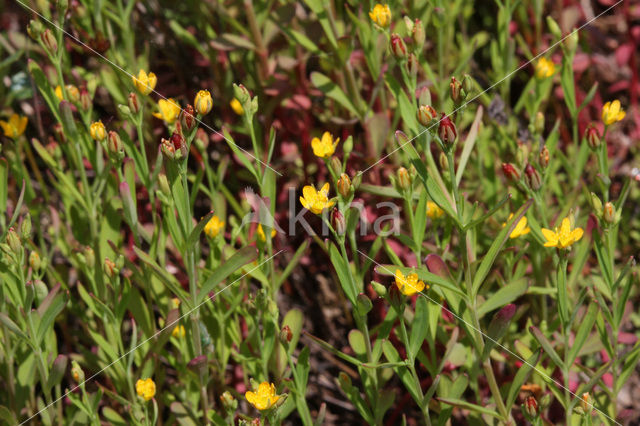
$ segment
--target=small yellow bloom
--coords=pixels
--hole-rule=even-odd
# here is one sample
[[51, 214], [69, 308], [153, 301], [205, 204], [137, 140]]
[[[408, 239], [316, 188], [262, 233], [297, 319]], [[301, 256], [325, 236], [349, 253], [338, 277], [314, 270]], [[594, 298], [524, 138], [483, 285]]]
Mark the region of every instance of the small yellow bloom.
[[206, 235], [212, 238], [216, 237], [224, 228], [225, 222], [220, 220], [217, 216], [213, 215], [210, 219], [205, 226], [204, 230]]
[[211, 110], [213, 106], [213, 101], [210, 92], [207, 90], [200, 90], [197, 94], [194, 100], [194, 107], [199, 114], [204, 115], [208, 114]]
[[552, 76], [555, 72], [555, 64], [550, 60], [545, 57], [540, 58], [535, 67], [536, 77], [539, 79], [544, 79]]
[[426, 213], [429, 218], [433, 220], [434, 220], [438, 219], [444, 215], [444, 211], [434, 202], [429, 200], [426, 205]]
[[[527, 225], [527, 218], [523, 216], [518, 223], [510, 235], [510, 238], [513, 239], [520, 237], [520, 236], [528, 234], [531, 230]], [[514, 216], [511, 212], [507, 220], [508, 222]], [[502, 224], [502, 228], [506, 226], [506, 222]]]
[[9, 121], [0, 120], [0, 125], [3, 129], [4, 135], [10, 138], [15, 139], [24, 133], [29, 119], [25, 116], [21, 116], [15, 113], [14, 113], [9, 117]]
[[372, 21], [380, 27], [385, 28], [389, 26], [391, 21], [391, 13], [390, 9], [388, 5], [376, 4], [373, 9], [373, 10], [369, 12], [369, 16]]
[[172, 97], [167, 100], [163, 99], [158, 100], [158, 104], [159, 112], [154, 112], [153, 115], [158, 118], [163, 120], [168, 124], [174, 123], [177, 119], [180, 113], [181, 109], [179, 105]]
[[[71, 102], [77, 103], [80, 98], [80, 93], [78, 88], [74, 85], [69, 84], [69, 85], [64, 86]], [[55, 95], [60, 101], [64, 100], [63, 92], [61, 87], [59, 84], [55, 89]]]
[[558, 230], [557, 226], [554, 230], [543, 228], [541, 230], [543, 235], [547, 241], [544, 245], [546, 247], [556, 247], [562, 249], [567, 248], [582, 238], [584, 232], [582, 228], [578, 228], [572, 229], [572, 224], [570, 219], [567, 217], [562, 220], [561, 226]]
[[620, 100], [615, 100], [612, 102], [608, 102], [603, 106], [602, 113], [602, 119], [605, 125], [610, 125], [616, 122], [620, 121], [625, 118], [626, 113], [621, 107]]
[[177, 309], [181, 303], [179, 298], [172, 298], [171, 300], [171, 304], [173, 308], [173, 309]]
[[233, 98], [230, 103], [230, 105], [232, 109], [236, 114], [241, 116], [242, 115], [244, 114], [244, 109], [242, 106], [242, 105], [238, 99], [234, 98]]
[[174, 327], [172, 331], [172, 336], [175, 337], [180, 338], [184, 337], [186, 333], [185, 331], [185, 327], [183, 325], [179, 325], [175, 327]]
[[329, 187], [329, 183], [326, 183], [318, 192], [313, 185], [308, 185], [303, 188], [303, 196], [299, 198], [302, 205], [304, 207], [316, 214], [320, 214], [324, 209], [332, 207], [335, 203], [334, 201], [329, 201], [328, 197]]
[[311, 143], [313, 151], [315, 155], [321, 158], [327, 158], [331, 157], [334, 153], [340, 138], [333, 139], [333, 136], [328, 132], [324, 132], [321, 139], [316, 137], [312, 139]]
[[262, 382], [259, 386], [256, 392], [251, 391], [247, 391], [245, 394], [247, 401], [253, 405], [257, 409], [261, 411], [267, 410], [273, 406], [280, 399], [280, 395], [276, 395], [276, 391], [274, 383]]
[[147, 95], [152, 92], [155, 87], [157, 82], [157, 78], [155, 74], [151, 72], [147, 74], [142, 68], [139, 72], [137, 77], [132, 76], [132, 80], [134, 85], [140, 94]]
[[90, 134], [92, 138], [93, 139], [97, 141], [101, 141], [105, 139], [107, 136], [106, 129], [103, 123], [99, 120], [100, 121], [94, 122], [90, 125]]
[[[261, 242], [265, 242], [266, 240], [266, 235], [261, 224], [259, 224], [256, 231], [258, 238]], [[276, 235], [276, 230], [272, 228], [270, 233], [272, 238]]]
[[407, 296], [410, 296], [418, 292], [421, 292], [425, 287], [428, 288], [423, 281], [419, 280], [417, 274], [413, 273], [409, 274], [405, 277], [398, 268], [395, 272], [395, 283], [401, 293]]
[[154, 382], [150, 377], [146, 379], [141, 379], [137, 380], [136, 385], [136, 393], [146, 401], [148, 401], [154, 397], [156, 392], [156, 386]]

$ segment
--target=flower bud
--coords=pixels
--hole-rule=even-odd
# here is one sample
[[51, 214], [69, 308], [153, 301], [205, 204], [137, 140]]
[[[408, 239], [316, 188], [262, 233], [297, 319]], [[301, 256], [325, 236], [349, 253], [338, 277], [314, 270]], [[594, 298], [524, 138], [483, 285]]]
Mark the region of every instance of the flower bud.
[[615, 209], [614, 205], [610, 202], [604, 203], [602, 217], [605, 222], [609, 224], [612, 224], [616, 222], [616, 218]]
[[136, 93], [135, 92], [131, 92], [128, 97], [128, 102], [129, 108], [131, 112], [132, 113], [137, 115], [140, 111], [140, 107], [139, 100]]
[[159, 187], [161, 191], [164, 195], [168, 197], [171, 195], [171, 191], [168, 182], [166, 175], [163, 173], [159, 173], [158, 177], [158, 181]]
[[80, 100], [80, 93], [79, 89], [74, 85], [70, 84], [65, 86], [66, 91], [69, 98], [69, 101], [74, 104], [78, 104]]
[[407, 69], [410, 75], [415, 77], [417, 74], [419, 69], [419, 65], [418, 60], [415, 54], [414, 53], [410, 53], [408, 57], [407, 65]]
[[425, 40], [425, 32], [424, 27], [420, 19], [416, 19], [413, 26], [412, 31], [411, 29], [412, 35], [412, 40], [415, 46], [415, 50], [421, 50], [424, 44]]
[[103, 266], [103, 269], [108, 278], [112, 278], [118, 274], [119, 272], [117, 268], [115, 263], [108, 258], [105, 258]]
[[523, 142], [518, 142], [518, 145], [516, 153], [516, 161], [519, 166], [522, 167], [528, 162], [528, 160], [530, 152], [530, 148], [528, 144]]
[[338, 157], [334, 156], [332, 156], [330, 160], [330, 166], [335, 173], [336, 175], [341, 174], [342, 174], [342, 163]]
[[108, 136], [108, 140], [107, 144], [109, 152], [114, 155], [118, 156], [123, 153], [124, 148], [120, 137], [118, 133], [114, 131], [109, 131]]
[[33, 271], [38, 272], [41, 266], [41, 259], [39, 255], [36, 251], [32, 251], [29, 256], [29, 264], [33, 270]]
[[186, 132], [189, 133], [196, 127], [197, 123], [193, 106], [187, 105], [181, 112], [181, 123]]
[[443, 114], [439, 124], [438, 131], [438, 135], [440, 139], [445, 146], [451, 146], [454, 144], [457, 137], [457, 131], [455, 125], [449, 117]]
[[542, 185], [541, 177], [538, 172], [531, 164], [527, 164], [525, 168], [525, 180], [527, 184], [531, 189], [535, 191], [539, 190]]
[[92, 269], [95, 265], [95, 255], [94, 251], [91, 247], [87, 246], [84, 250], [84, 257], [87, 265], [89, 269]]
[[448, 172], [449, 170], [449, 162], [447, 156], [444, 152], [441, 151], [440, 154], [439, 159], [439, 163], [440, 167], [443, 172]]
[[402, 60], [406, 59], [408, 54], [406, 46], [403, 40], [399, 35], [395, 33], [391, 35], [390, 46], [392, 53], [397, 60]]
[[473, 82], [472, 78], [469, 74], [465, 74], [463, 77], [462, 82], [462, 88], [467, 96], [472, 92], [473, 88]]
[[584, 413], [591, 413], [591, 412], [593, 408], [593, 404], [591, 400], [590, 393], [586, 392], [582, 394], [580, 404], [582, 409]]
[[243, 106], [251, 100], [251, 97], [249, 92], [244, 85], [240, 84], [239, 85], [233, 84], [234, 96], [240, 103]]
[[545, 124], [545, 118], [543, 113], [539, 111], [538, 111], [535, 118], [534, 123], [534, 129], [536, 133], [536, 134], [540, 135], [544, 132]]
[[539, 164], [542, 169], [546, 169], [549, 163], [550, 159], [550, 154], [548, 148], [545, 146], [543, 146], [539, 154]]
[[237, 407], [237, 402], [233, 396], [229, 391], [225, 391], [220, 397], [223, 407], [227, 410], [235, 410]]
[[419, 105], [417, 112], [417, 119], [423, 126], [427, 127], [432, 124], [433, 120], [437, 117], [437, 113], [433, 107], [428, 105]]
[[346, 222], [343, 214], [338, 208], [334, 207], [331, 214], [331, 219], [332, 225], [334, 229], [338, 235], [344, 235], [346, 231]]
[[568, 51], [572, 54], [575, 52], [578, 44], [579, 39], [578, 32], [574, 28], [571, 33], [569, 33], [566, 37], [564, 41], [564, 45]]
[[600, 147], [601, 141], [601, 136], [595, 124], [594, 123], [590, 123], [585, 132], [585, 137], [589, 146], [592, 150], [596, 150]]
[[412, 180], [407, 169], [403, 167], [402, 167], [398, 169], [397, 174], [397, 181], [398, 185], [402, 190], [407, 191], [411, 190], [412, 186]]
[[533, 419], [537, 417], [538, 415], [538, 404], [534, 396], [529, 396], [525, 399], [524, 406], [524, 410], [528, 416]]
[[44, 30], [44, 28], [41, 22], [35, 20], [31, 20], [28, 25], [27, 27], [27, 31], [29, 35], [32, 39], [37, 41], [38, 39], [41, 35]]
[[213, 106], [213, 101], [210, 92], [207, 90], [200, 90], [197, 94], [194, 100], [194, 107], [198, 114], [203, 115], [208, 114], [211, 110]]
[[344, 173], [343, 172], [337, 182], [338, 192], [343, 198], [346, 198], [350, 196], [352, 188], [351, 181], [348, 175]]
[[54, 35], [49, 29], [45, 29], [40, 36], [41, 40], [49, 54], [52, 55], [56, 53], [58, 48], [56, 40]]
[[97, 141], [103, 141], [107, 136], [107, 134], [106, 129], [104, 125], [101, 121], [96, 121], [98, 122], [93, 122], [90, 126], [90, 134], [92, 138], [93, 139]]
[[80, 90], [79, 104], [83, 111], [85, 111], [85, 112], [90, 110], [92, 105], [92, 100], [90, 95], [86, 87], [82, 87]]
[[10, 228], [7, 234], [6, 241], [10, 248], [13, 253], [17, 255], [21, 252], [22, 248], [22, 244], [20, 238], [18, 234], [14, 229], [15, 228]]
[[291, 330], [289, 326], [285, 325], [281, 330], [280, 335], [280, 340], [283, 344], [287, 344], [291, 342], [293, 335]]
[[591, 204], [595, 211], [597, 216], [601, 217], [603, 212], [603, 207], [602, 203], [600, 199], [595, 193], [591, 192], [590, 196]]
[[375, 281], [371, 281], [371, 283], [372, 287], [378, 296], [384, 298], [387, 294], [387, 290], [385, 286]]
[[31, 234], [32, 225], [30, 213], [27, 213], [23, 219], [23, 220], [20, 227], [21, 238], [24, 240], [28, 240], [30, 238]]
[[83, 383], [85, 379], [85, 375], [83, 371], [77, 362], [77, 361], [73, 360], [72, 363], [71, 374], [73, 378], [76, 383]]
[[463, 101], [466, 96], [463, 91], [461, 82], [456, 79], [452, 75], [450, 85], [450, 95], [455, 104], [459, 104]]
[[502, 169], [504, 174], [508, 181], [512, 182], [514, 183], [519, 181], [520, 179], [520, 174], [516, 168], [512, 163], [503, 163], [502, 165]]
[[547, 21], [547, 25], [549, 28], [549, 30], [554, 37], [558, 38], [562, 38], [562, 32], [559, 26], [553, 18], [549, 15], [546, 19]]

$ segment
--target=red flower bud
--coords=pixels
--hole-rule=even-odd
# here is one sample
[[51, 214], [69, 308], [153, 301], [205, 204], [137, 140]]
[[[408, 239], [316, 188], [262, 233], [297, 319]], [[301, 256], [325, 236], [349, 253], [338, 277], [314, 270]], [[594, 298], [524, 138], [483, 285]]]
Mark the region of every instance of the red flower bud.
[[132, 113], [134, 114], [138, 114], [140, 110], [139, 101], [137, 96], [135, 92], [131, 92], [128, 99], [129, 107]]
[[502, 165], [502, 169], [505, 176], [510, 182], [516, 182], [520, 180], [520, 174], [513, 164], [511, 163], [503, 163]]
[[539, 190], [542, 185], [542, 181], [540, 176], [538, 172], [531, 164], [527, 164], [525, 168], [525, 179], [527, 184], [531, 189], [535, 191]]
[[194, 109], [192, 105], [187, 105], [181, 112], [181, 122], [184, 129], [188, 134], [197, 124]]
[[451, 77], [450, 88], [450, 95], [452, 100], [457, 104], [462, 100], [461, 94], [462, 88], [462, 84], [455, 77]]
[[394, 33], [391, 36], [390, 42], [391, 50], [395, 58], [399, 60], [405, 59], [407, 56], [407, 49], [405, 44], [403, 40], [399, 35]]
[[534, 396], [529, 396], [525, 399], [524, 406], [525, 410], [528, 415], [532, 418], [536, 418], [538, 415], [538, 404]]
[[448, 145], [453, 145], [457, 137], [457, 131], [455, 125], [449, 117], [443, 114], [439, 124], [438, 135], [443, 144]]
[[331, 218], [332, 224], [337, 234], [344, 235], [346, 231], [346, 222], [343, 214], [335, 207], [334, 207], [331, 214]]
[[585, 137], [589, 146], [593, 150], [599, 149], [601, 142], [601, 136], [595, 124], [591, 123], [587, 128], [585, 132]]
[[420, 105], [416, 113], [417, 119], [422, 125], [426, 127], [430, 125], [437, 116], [437, 113], [434, 108], [428, 105]]

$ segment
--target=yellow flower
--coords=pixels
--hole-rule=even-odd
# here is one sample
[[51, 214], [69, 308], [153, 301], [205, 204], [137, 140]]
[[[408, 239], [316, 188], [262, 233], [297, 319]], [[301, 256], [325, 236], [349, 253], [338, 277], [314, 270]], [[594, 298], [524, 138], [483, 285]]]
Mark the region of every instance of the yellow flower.
[[550, 77], [554, 74], [555, 70], [555, 64], [550, 60], [546, 58], [542, 57], [537, 63], [535, 67], [536, 77], [539, 79], [544, 79]]
[[433, 220], [434, 220], [438, 219], [444, 215], [444, 211], [434, 202], [429, 200], [430, 201], [427, 201], [426, 209], [426, 213], [429, 218]]
[[[257, 228], [257, 234], [258, 238], [261, 242], [265, 242], [266, 241], [266, 237], [265, 233], [261, 224], [259, 224]], [[272, 238], [276, 235], [276, 230], [272, 228], [270, 233]]]
[[159, 99], [158, 104], [159, 112], [154, 112], [153, 115], [169, 124], [174, 123], [178, 117], [180, 113], [181, 109], [177, 102], [172, 98], [167, 99], [169, 100]]
[[150, 377], [146, 379], [141, 379], [137, 380], [136, 385], [136, 393], [146, 401], [148, 401], [154, 397], [156, 392], [156, 386], [154, 382]]
[[157, 82], [157, 78], [155, 74], [151, 72], [147, 74], [142, 68], [139, 72], [137, 77], [132, 76], [132, 80], [134, 85], [140, 94], [147, 95], [152, 92], [155, 87]]
[[216, 237], [224, 228], [225, 222], [220, 220], [217, 216], [213, 215], [210, 219], [205, 226], [204, 230], [206, 235], [212, 238]]
[[410, 296], [418, 292], [420, 292], [426, 287], [428, 290], [429, 286], [425, 286], [424, 282], [418, 279], [418, 277], [416, 273], [407, 274], [406, 278], [398, 268], [395, 272], [395, 283], [401, 293], [407, 296]]
[[605, 125], [610, 125], [618, 121], [620, 121], [625, 117], [626, 113], [621, 107], [619, 99], [612, 102], [608, 102], [603, 106], [602, 113], [602, 119]]
[[92, 138], [93, 139], [97, 141], [101, 141], [105, 139], [107, 136], [106, 129], [103, 123], [99, 120], [100, 121], [94, 122], [90, 125], [90, 134]]
[[199, 114], [204, 115], [208, 114], [211, 110], [213, 105], [213, 101], [210, 92], [207, 90], [200, 90], [197, 94], [194, 100], [194, 106], [196, 110]]
[[[78, 88], [75, 86], [70, 84], [65, 86], [70, 101], [75, 103], [79, 101], [80, 97], [80, 93]], [[55, 89], [55, 95], [60, 101], [64, 100], [63, 92], [61, 87], [59, 84]]]
[[383, 28], [387, 28], [390, 24], [391, 18], [391, 13], [390, 9], [388, 5], [376, 4], [373, 9], [373, 10], [369, 12], [369, 16], [374, 23]]
[[238, 115], [242, 115], [244, 114], [244, 110], [239, 100], [235, 98], [233, 98], [230, 103], [230, 105], [233, 111]]
[[328, 197], [329, 187], [329, 183], [326, 183], [318, 192], [313, 185], [308, 185], [303, 188], [303, 196], [299, 198], [302, 205], [304, 207], [316, 214], [320, 214], [324, 209], [332, 207], [336, 202], [329, 201]]
[[29, 119], [25, 116], [21, 116], [15, 113], [14, 113], [9, 117], [9, 121], [0, 120], [0, 125], [3, 129], [4, 135], [10, 138], [15, 139], [24, 133]]
[[281, 398], [276, 393], [275, 385], [273, 383], [261, 382], [256, 392], [251, 391], [247, 391], [245, 394], [247, 401], [253, 405], [257, 409], [261, 411], [267, 410], [273, 406]]
[[547, 241], [544, 245], [546, 247], [556, 247], [562, 249], [567, 248], [582, 238], [584, 232], [582, 228], [578, 228], [572, 229], [572, 224], [570, 219], [567, 217], [562, 220], [560, 229], [556, 228], [552, 230], [544, 228], [541, 229], [543, 235]]
[[172, 331], [172, 336], [175, 337], [180, 338], [184, 337], [186, 333], [185, 331], [185, 327], [183, 325], [179, 325], [175, 327], [174, 327]]
[[173, 308], [173, 309], [177, 309], [181, 303], [179, 298], [172, 298], [171, 300], [171, 304]]
[[327, 158], [331, 157], [334, 153], [340, 138], [333, 139], [333, 136], [328, 132], [324, 132], [321, 139], [316, 137], [312, 139], [311, 143], [313, 151], [315, 155], [321, 158]]
[[[510, 238], [513, 239], [520, 237], [520, 236], [528, 234], [531, 230], [527, 225], [527, 218], [523, 216], [518, 223], [510, 235]], [[514, 216], [511, 212], [507, 220], [508, 222]], [[502, 224], [502, 228], [506, 226], [506, 222]]]

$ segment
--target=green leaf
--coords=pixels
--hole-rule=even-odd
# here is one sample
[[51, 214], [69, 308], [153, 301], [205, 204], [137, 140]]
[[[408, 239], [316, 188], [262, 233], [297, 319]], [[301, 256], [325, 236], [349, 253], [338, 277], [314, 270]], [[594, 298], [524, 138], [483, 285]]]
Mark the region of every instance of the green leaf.
[[494, 410], [471, 403], [464, 400], [459, 399], [438, 397], [437, 400], [445, 404], [465, 409], [476, 412], [480, 414], [484, 414], [492, 416], [498, 419], [502, 419], [499, 413], [495, 412]]
[[357, 298], [356, 290], [352, 282], [348, 264], [344, 260], [337, 247], [333, 243], [329, 243], [329, 253], [330, 259], [335, 269], [342, 288], [348, 300], [354, 305], [356, 304], [356, 296]]
[[553, 348], [551, 344], [540, 330], [534, 326], [530, 326], [530, 331], [541, 346], [558, 368], [563, 369], [564, 367], [564, 363], [561, 359], [557, 353]]
[[214, 216], [214, 212], [210, 212], [202, 218], [198, 224], [194, 228], [191, 232], [186, 241], [185, 249], [186, 248], [194, 247], [197, 242], [199, 241], [199, 237], [201, 233], [210, 219]]
[[191, 301], [187, 298], [185, 292], [177, 281], [176, 278], [163, 268], [156, 263], [150, 256], [139, 248], [135, 246], [133, 248], [134, 253], [138, 256], [138, 258], [150, 266], [155, 275], [167, 286], [176, 297], [180, 298], [181, 302], [186, 303], [188, 310], [192, 309]]
[[28, 338], [26, 334], [10, 319], [10, 317], [3, 312], [0, 312], [0, 322], [11, 331], [16, 334], [20, 337], [26, 340], [28, 340]]
[[532, 204], [533, 200], [529, 199], [524, 205], [519, 208], [507, 224], [501, 231], [495, 239], [486, 255], [483, 258], [474, 276], [472, 287], [472, 297], [475, 298], [480, 287], [489, 273], [494, 262], [511, 233], [521, 219]]
[[36, 336], [36, 341], [39, 346], [43, 340], [45, 335], [52, 327], [56, 317], [64, 308], [67, 302], [68, 295], [67, 291], [63, 293], [58, 295], [52, 300], [50, 305], [43, 314], [40, 321], [37, 331]]
[[416, 304], [415, 313], [411, 327], [411, 332], [409, 338], [409, 345], [408, 350], [410, 355], [410, 359], [414, 359], [420, 349], [429, 329], [426, 325], [429, 323], [429, 312], [427, 298], [421, 297], [416, 299]]
[[515, 376], [510, 386], [506, 401], [506, 407], [509, 411], [514, 403], [521, 389], [521, 387], [527, 380], [533, 370], [540, 360], [541, 355], [541, 351], [535, 351], [521, 366]]
[[8, 173], [9, 167], [6, 159], [3, 156], [0, 160], [0, 215], [4, 215], [6, 211], [8, 195]]
[[105, 406], [102, 410], [103, 417], [111, 424], [115, 426], [126, 426], [128, 423], [113, 409], [109, 407]]
[[245, 265], [252, 262], [257, 259], [258, 252], [255, 247], [244, 247], [238, 251], [226, 261], [210, 275], [202, 285], [198, 293], [196, 304], [200, 304], [219, 283], [238, 270]]
[[348, 337], [349, 344], [350, 346], [357, 356], [362, 357], [366, 355], [366, 347], [365, 338], [362, 332], [354, 329], [349, 332]]
[[342, 90], [341, 88], [325, 75], [319, 72], [311, 72], [311, 81], [313, 85], [324, 93], [328, 97], [334, 100], [354, 115], [359, 117], [359, 114], [355, 106], [346, 94]]
[[489, 297], [487, 299], [478, 309], [478, 317], [482, 318], [485, 314], [505, 305], [512, 302], [525, 293], [528, 287], [526, 278], [524, 277], [514, 281], [507, 285], [501, 288]]
[[478, 108], [472, 125], [465, 140], [463, 150], [459, 161], [458, 168], [456, 172], [456, 185], [460, 184], [467, 162], [473, 150], [475, 143], [477, 139], [479, 128], [483, 115], [483, 109], [481, 105]]
[[567, 361], [567, 365], [572, 365], [579, 353], [591, 331], [595, 322], [599, 309], [598, 304], [594, 302], [591, 302], [584, 316], [581, 321], [573, 343], [570, 348]]
[[[421, 403], [421, 391], [418, 387], [409, 369], [405, 364], [394, 368], [393, 369], [399, 377], [413, 398], [417, 403]], [[400, 363], [403, 361], [394, 346], [389, 340], [384, 340], [382, 348], [387, 360], [392, 363]]]

